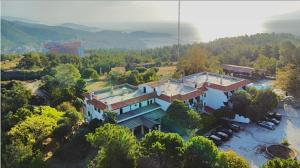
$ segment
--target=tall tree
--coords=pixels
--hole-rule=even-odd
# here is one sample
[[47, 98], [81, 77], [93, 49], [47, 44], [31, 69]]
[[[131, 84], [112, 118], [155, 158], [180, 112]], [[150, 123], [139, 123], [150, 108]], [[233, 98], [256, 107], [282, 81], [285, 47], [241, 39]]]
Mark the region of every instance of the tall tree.
[[198, 136], [191, 138], [187, 143], [184, 154], [184, 167], [187, 168], [199, 168], [197, 167], [207, 168], [214, 167], [217, 161], [219, 151], [218, 149], [212, 141], [205, 138], [201, 136]]
[[177, 65], [177, 69], [179, 72], [183, 72], [186, 75], [192, 74], [197, 72], [206, 71], [208, 68], [207, 64], [208, 58], [208, 52], [206, 49], [199, 47], [191, 47], [187, 52], [185, 56], [180, 59]]
[[142, 139], [141, 143], [142, 151], [144, 156], [153, 158], [159, 162], [159, 167], [165, 168], [168, 164], [169, 167], [180, 167], [182, 163], [181, 163], [184, 146], [184, 142], [182, 138], [177, 134], [173, 133], [165, 133], [157, 131], [151, 131], [150, 133], [146, 134], [146, 136]]
[[95, 147], [99, 148], [97, 156], [90, 162], [88, 167], [93, 167], [112, 168], [110, 167], [119, 168], [133, 168], [137, 166], [136, 162], [138, 155], [138, 147], [137, 142], [135, 138], [132, 134], [130, 130], [124, 127], [116, 125], [110, 124], [105, 124], [104, 126], [96, 129], [95, 133], [89, 133], [87, 136], [87, 140]]

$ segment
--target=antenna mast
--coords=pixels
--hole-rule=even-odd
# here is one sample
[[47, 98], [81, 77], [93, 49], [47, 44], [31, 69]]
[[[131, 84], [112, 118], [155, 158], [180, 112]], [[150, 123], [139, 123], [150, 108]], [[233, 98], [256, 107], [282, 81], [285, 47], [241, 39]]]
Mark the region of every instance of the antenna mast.
[[180, 53], [180, 0], [178, 0], [178, 40], [177, 51], [177, 55], [179, 59]]

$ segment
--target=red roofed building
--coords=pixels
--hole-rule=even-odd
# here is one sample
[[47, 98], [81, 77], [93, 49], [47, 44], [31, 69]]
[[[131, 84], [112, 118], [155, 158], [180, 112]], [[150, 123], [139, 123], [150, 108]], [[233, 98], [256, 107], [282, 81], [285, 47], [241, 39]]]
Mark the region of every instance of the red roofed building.
[[97, 118], [103, 121], [103, 115], [106, 109], [116, 113], [118, 116], [116, 122], [134, 129], [144, 123], [146, 125], [157, 125], [158, 121], [161, 117], [156, 118], [154, 122], [140, 117], [151, 116], [162, 116], [162, 112], [167, 110], [167, 109], [174, 100], [180, 100], [186, 103], [190, 108], [194, 108], [199, 112], [205, 112], [210, 113], [217, 109], [227, 105], [231, 95], [237, 90], [246, 88], [250, 81], [243, 79], [225, 75], [205, 72], [207, 73], [199, 73], [186, 76], [179, 80], [173, 80], [157, 81], [134, 86], [127, 84], [120, 85], [102, 89], [95, 92], [87, 93], [83, 94], [85, 107], [85, 118], [89, 121], [92, 119]]

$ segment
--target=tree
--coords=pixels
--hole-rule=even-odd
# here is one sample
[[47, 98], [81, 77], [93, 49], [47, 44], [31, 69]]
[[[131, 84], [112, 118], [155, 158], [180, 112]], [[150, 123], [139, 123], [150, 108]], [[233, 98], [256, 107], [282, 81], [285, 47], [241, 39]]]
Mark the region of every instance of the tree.
[[59, 86], [58, 87], [68, 88], [73, 87], [75, 86], [77, 81], [79, 80], [81, 76], [78, 69], [73, 65], [71, 64], [60, 64], [62, 65], [58, 65], [55, 69], [55, 73], [54, 76], [57, 81], [59, 82]]
[[219, 151], [218, 149], [212, 141], [208, 139], [201, 136], [198, 136], [191, 138], [187, 143], [184, 154], [184, 167], [187, 168], [195, 168], [200, 167], [207, 168], [214, 167], [217, 160]]
[[181, 126], [181, 127], [190, 129], [199, 128], [201, 127], [201, 117], [198, 113], [191, 109], [183, 102], [178, 100], [174, 100], [167, 110], [167, 115], [165, 116], [174, 121]]
[[263, 168], [299, 168], [300, 166], [300, 162], [296, 160], [290, 159], [285, 160], [283, 159], [276, 158], [271, 160], [270, 160], [265, 163], [262, 167]]
[[241, 90], [236, 92], [230, 97], [230, 102], [231, 102], [233, 106], [232, 109], [235, 114], [244, 115], [242, 116], [247, 116], [247, 113], [246, 115], [249, 105], [250, 107], [251, 101], [251, 96], [248, 92]]
[[20, 167], [21, 164], [22, 166], [22, 162], [23, 162], [27, 159], [28, 159], [33, 156], [32, 147], [29, 145], [27, 146], [22, 143], [19, 141], [13, 141], [11, 144], [6, 146], [2, 160], [4, 163], [5, 167]]
[[52, 105], [56, 105], [62, 103], [60, 102], [72, 100], [76, 98], [76, 96], [80, 96], [85, 90], [85, 81], [81, 80], [80, 79], [81, 76], [78, 70], [74, 65], [70, 64], [60, 64], [62, 65], [58, 65], [50, 75], [43, 77], [43, 81], [44, 85], [41, 87], [44, 89], [48, 92], [51, 96], [50, 95]]
[[237, 113], [233, 112], [233, 110], [227, 106], [223, 106], [225, 107], [222, 107], [214, 111], [214, 113], [213, 113], [216, 118], [220, 118], [225, 117], [232, 119], [236, 118], [235, 117], [235, 114]]
[[255, 98], [254, 99], [254, 104], [260, 107], [263, 111], [268, 112], [272, 110], [276, 107], [277, 107], [278, 103], [278, 98], [276, 94], [271, 90], [259, 90], [257, 93]]
[[186, 76], [187, 75], [202, 71], [206, 71], [208, 69], [207, 65], [208, 57], [208, 51], [205, 49], [201, 47], [193, 47], [189, 48], [185, 56], [180, 59], [177, 65], [177, 69], [179, 72], [183, 72]]
[[231, 151], [221, 152], [220, 151], [218, 162], [218, 168], [250, 168], [250, 166], [246, 159], [238, 155], [233, 151], [229, 150]]
[[276, 87], [289, 92], [295, 95], [295, 96], [299, 96], [300, 94], [300, 78], [299, 76], [300, 72], [300, 68], [297, 68], [295, 65], [289, 64], [284, 67], [278, 70], [277, 69], [275, 84], [274, 82], [275, 86]]
[[96, 129], [95, 133], [90, 133], [85, 137], [87, 137], [87, 141], [91, 143], [94, 147], [98, 147], [99, 149], [97, 156], [89, 163], [89, 167], [93, 167], [112, 168], [110, 167], [119, 168], [132, 168], [136, 167], [136, 162], [138, 155], [138, 147], [137, 142], [135, 138], [129, 129], [117, 125], [109, 124], [105, 124], [104, 126]]
[[104, 123], [108, 123], [115, 124], [117, 121], [117, 114], [115, 112], [107, 110], [106, 109], [103, 113]]
[[293, 63], [293, 59], [296, 47], [293, 43], [289, 41], [286, 41], [282, 43], [280, 47], [280, 56], [281, 54], [280, 58], [281, 62], [285, 65], [286, 64]]
[[269, 58], [263, 55], [259, 55], [259, 56], [256, 60], [254, 67], [257, 69], [263, 69], [267, 70], [270, 74], [274, 74], [276, 72], [276, 68], [277, 60], [274, 58]]
[[1, 109], [2, 115], [5, 114], [10, 111], [14, 112], [19, 108], [29, 103], [29, 99], [31, 98], [31, 94], [30, 90], [27, 90], [22, 84], [18, 82], [13, 81], [6, 84], [3, 84], [1, 87]]
[[98, 74], [96, 70], [92, 68], [86, 68], [82, 70], [82, 77], [87, 79], [88, 78], [95, 80], [97, 80], [99, 78]]
[[47, 66], [48, 61], [47, 61], [46, 57], [40, 54], [35, 52], [33, 52], [25, 54], [23, 58], [22, 58], [17, 66], [20, 68], [29, 69], [37, 67], [43, 67]]
[[36, 144], [40, 145], [42, 141], [46, 138], [50, 136], [53, 130], [57, 125], [57, 121], [61, 118], [63, 114], [55, 109], [50, 107], [45, 106], [47, 107], [38, 107], [34, 109], [35, 113], [35, 115], [32, 115], [28, 117], [23, 121], [12, 127], [10, 131], [7, 133], [11, 140], [19, 140], [26, 145], [32, 145]]
[[182, 138], [177, 134], [173, 133], [165, 133], [158, 131], [151, 131], [143, 138], [141, 142], [142, 152], [144, 156], [153, 158], [159, 162], [159, 166], [162, 167], [166, 167], [167, 165], [175, 167], [180, 167], [181, 163], [181, 159], [183, 152], [184, 146], [184, 142]]

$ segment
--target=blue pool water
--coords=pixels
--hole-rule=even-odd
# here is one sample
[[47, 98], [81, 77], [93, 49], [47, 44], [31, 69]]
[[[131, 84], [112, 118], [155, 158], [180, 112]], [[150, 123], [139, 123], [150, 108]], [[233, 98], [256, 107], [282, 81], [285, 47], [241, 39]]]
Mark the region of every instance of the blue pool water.
[[249, 84], [248, 86], [253, 87], [254, 87], [258, 90], [263, 90], [272, 89], [272, 80], [265, 80], [261, 81]]

